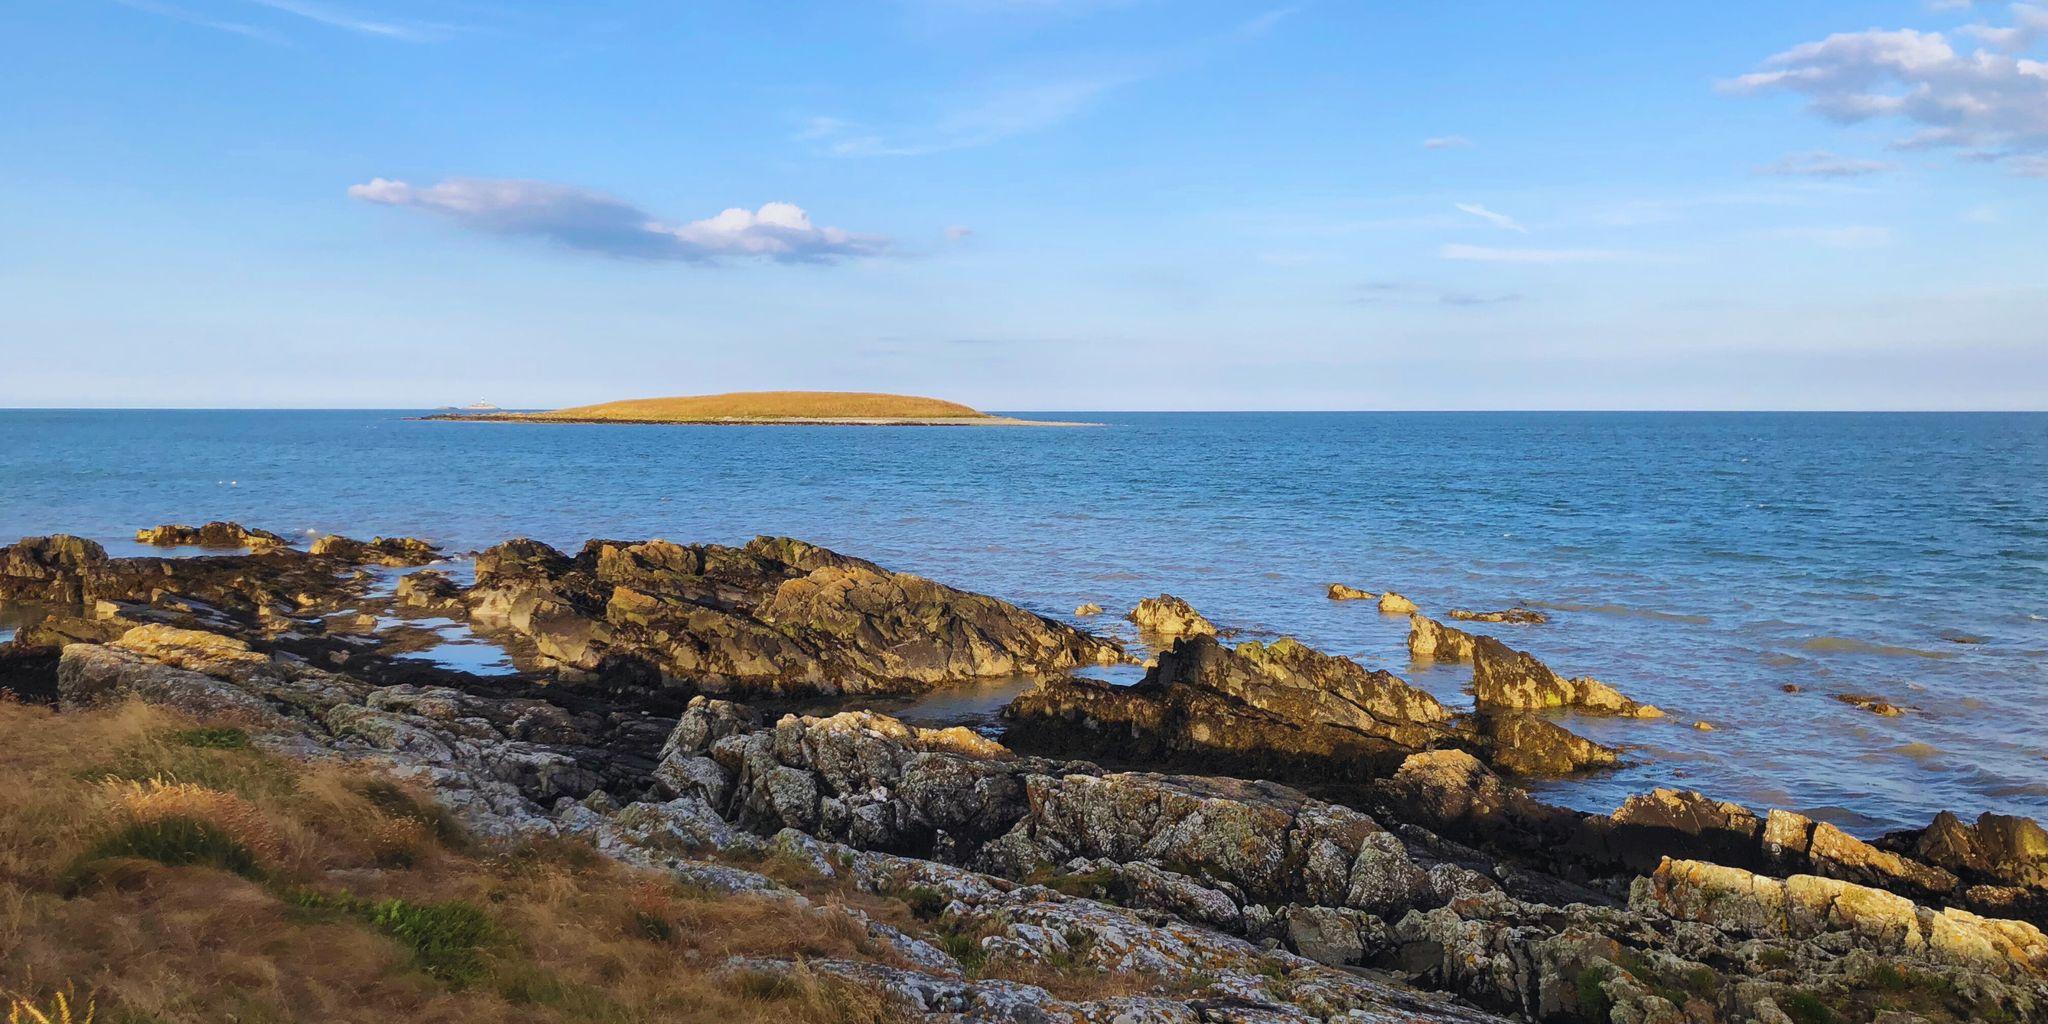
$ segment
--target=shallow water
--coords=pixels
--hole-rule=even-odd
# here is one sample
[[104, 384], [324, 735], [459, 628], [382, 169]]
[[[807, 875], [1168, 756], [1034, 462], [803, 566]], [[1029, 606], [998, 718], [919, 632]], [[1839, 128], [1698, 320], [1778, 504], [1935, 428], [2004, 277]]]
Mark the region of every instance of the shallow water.
[[[787, 533], [1064, 617], [1085, 600], [1110, 608], [1091, 628], [1120, 628], [1113, 617], [1142, 597], [1170, 590], [1249, 638], [1284, 634], [1398, 673], [1456, 703], [1469, 671], [1407, 665], [1404, 620], [1321, 596], [1329, 581], [1403, 592], [1429, 611], [1531, 605], [1551, 611], [1549, 626], [1481, 626], [1570, 674], [1593, 674], [1673, 713], [1664, 723], [1572, 721], [1602, 741], [1639, 745], [1632, 768], [1542, 787], [1551, 798], [1597, 810], [1652, 785], [1681, 785], [1750, 804], [1808, 809], [1863, 832], [1922, 823], [1937, 809], [2048, 814], [2048, 415], [1529, 414], [1059, 414], [1110, 424], [1098, 430], [603, 426], [427, 423], [384, 412], [80, 412], [0, 411], [0, 537], [66, 531], [131, 544], [135, 527], [226, 518], [290, 534], [421, 535], [461, 550], [524, 534], [572, 548], [588, 537], [739, 542], [756, 533]], [[1918, 710], [1887, 720], [1828, 699], [1838, 691], [1869, 693]]]

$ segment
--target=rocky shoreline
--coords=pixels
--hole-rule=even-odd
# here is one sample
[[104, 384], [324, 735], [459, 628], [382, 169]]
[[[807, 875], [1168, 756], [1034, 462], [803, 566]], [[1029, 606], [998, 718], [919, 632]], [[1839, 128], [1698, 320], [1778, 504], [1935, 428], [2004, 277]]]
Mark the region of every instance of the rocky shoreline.
[[[1592, 679], [1566, 677], [1508, 644], [1412, 614], [1414, 655], [1474, 664], [1475, 711], [1459, 714], [1395, 676], [1288, 641], [1227, 643], [1189, 606], [1162, 597], [1147, 621], [1180, 625], [1133, 687], [1074, 677], [1076, 669], [1137, 661], [1120, 643], [1005, 603], [783, 537], [736, 547], [594, 540], [573, 555], [520, 539], [477, 553], [474, 584], [431, 566], [442, 554], [421, 540], [323, 538], [304, 551], [231, 523], [147, 530], [152, 543], [257, 544], [248, 553], [117, 559], [80, 537], [31, 538], [0, 549], [0, 599], [45, 613], [0, 650], [0, 690], [64, 708], [138, 699], [256, 732], [267, 747], [302, 757], [365, 759], [419, 779], [480, 834], [582, 836], [608, 856], [728, 891], [776, 891], [777, 882], [718, 862], [720, 853], [772, 850], [909, 901], [947, 943], [875, 926], [893, 958], [801, 965], [882, 995], [907, 1015], [1027, 1022], [1254, 1021], [1868, 1021], [2033, 1020], [2048, 1014], [2048, 832], [2023, 817], [1940, 815], [1926, 828], [1865, 840], [1783, 809], [1749, 809], [1691, 792], [1656, 790], [1602, 816], [1542, 804], [1515, 777], [1598, 769], [1628, 755], [1571, 733], [1555, 711], [1646, 719], [1657, 712]], [[1022, 675], [1040, 682], [1005, 710], [1001, 741], [964, 729], [922, 729], [858, 707], [863, 698]], [[403, 610], [430, 611], [504, 641], [527, 670], [508, 677], [479, 677], [406, 657], [402, 629], [364, 627]], [[979, 972], [990, 961], [1080, 966], [1143, 978], [1148, 995], [1079, 1003]], [[838, 701], [843, 710], [779, 714], [797, 699]], [[800, 964], [747, 961], [730, 970], [772, 974]]]

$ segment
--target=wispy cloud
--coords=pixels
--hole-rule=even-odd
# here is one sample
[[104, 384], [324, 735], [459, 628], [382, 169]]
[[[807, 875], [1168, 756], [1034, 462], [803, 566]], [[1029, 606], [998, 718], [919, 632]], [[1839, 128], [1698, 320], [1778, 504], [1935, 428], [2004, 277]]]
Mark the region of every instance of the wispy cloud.
[[1593, 249], [1560, 249], [1508, 248], [1459, 244], [1445, 244], [1439, 250], [1440, 259], [1456, 261], [1527, 264], [1564, 264], [1612, 262], [1630, 258], [1631, 254], [1615, 250]]
[[1769, 233], [1769, 237], [1810, 243], [1830, 248], [1847, 249], [1868, 249], [1886, 246], [1892, 243], [1893, 233], [1889, 228], [1869, 225], [1847, 225], [1843, 226], [1797, 226], [1775, 229]]
[[1450, 289], [1408, 281], [1372, 281], [1359, 285], [1353, 303], [1368, 305], [1413, 304], [1430, 304], [1462, 308], [1480, 308], [1518, 303], [1525, 300], [1525, 295], [1513, 292], [1480, 292]]
[[1824, 150], [1815, 150], [1802, 153], [1791, 154], [1758, 169], [1759, 173], [1772, 175], [1840, 179], [1866, 176], [1895, 170], [1897, 165], [1889, 162], [1843, 156]]
[[[444, 38], [458, 31], [458, 26], [417, 20], [364, 15], [348, 9], [310, 0], [235, 0], [236, 6], [260, 8], [312, 22], [331, 29], [405, 42], [425, 42]], [[236, 19], [218, 17], [158, 0], [110, 0], [116, 4], [138, 11], [274, 43], [286, 41], [276, 32]]]
[[537, 238], [582, 251], [632, 259], [710, 263], [735, 258], [759, 258], [782, 262], [827, 262], [884, 254], [889, 248], [888, 239], [813, 224], [804, 210], [790, 203], [770, 202], [753, 211], [733, 207], [709, 218], [678, 224], [663, 221], [624, 200], [596, 192], [553, 183], [525, 180], [455, 178], [425, 187], [379, 178], [347, 189], [351, 199], [436, 214], [464, 228], [491, 234]]
[[1475, 143], [1467, 137], [1460, 135], [1447, 135], [1424, 139], [1421, 145], [1426, 150], [1441, 150], [1473, 147]]
[[993, 79], [990, 83], [963, 91], [960, 98], [937, 110], [928, 120], [886, 125], [835, 116], [812, 117], [795, 139], [813, 144], [829, 155], [845, 157], [915, 157], [981, 147], [1054, 128], [1084, 114], [1112, 92], [1178, 68], [1198, 63], [1224, 48], [1263, 36], [1295, 12], [1293, 7], [1273, 8], [1235, 25], [1229, 31], [1169, 53], [1127, 60], [1114, 66], [1052, 74], [1041, 71]]
[[1895, 144], [1906, 149], [1953, 148], [1973, 158], [1996, 161], [2019, 155], [2048, 151], [2048, 64], [2019, 55], [2048, 37], [2048, 6], [2021, 2], [2010, 7], [2013, 23], [2005, 26], [1972, 25], [1960, 30], [1983, 44], [1967, 53], [1960, 50], [1942, 33], [1903, 29], [1840, 33], [1786, 50], [1764, 61], [1761, 70], [1722, 83], [1723, 90], [1734, 93], [1792, 92], [1805, 96], [1811, 111], [1842, 124], [1891, 119], [1914, 126], [1913, 132]]
[[1528, 229], [1509, 216], [1498, 212], [1476, 203], [1454, 203], [1455, 209], [1486, 221], [1502, 229], [1526, 234]]
[[361, 15], [347, 10], [305, 0], [246, 0], [256, 5], [299, 17], [333, 28], [355, 33], [411, 42], [421, 42], [444, 37], [454, 31], [452, 26]]
[[1081, 76], [1000, 87], [942, 114], [927, 125], [883, 130], [836, 118], [814, 118], [797, 138], [817, 144], [830, 155], [851, 157], [918, 156], [979, 147], [1054, 127], [1087, 110], [1102, 94], [1138, 79], [1134, 73]]
[[282, 38], [273, 33], [258, 27], [237, 21], [216, 18], [156, 0], [111, 0], [117, 5], [141, 12], [211, 29], [271, 43], [281, 43]]

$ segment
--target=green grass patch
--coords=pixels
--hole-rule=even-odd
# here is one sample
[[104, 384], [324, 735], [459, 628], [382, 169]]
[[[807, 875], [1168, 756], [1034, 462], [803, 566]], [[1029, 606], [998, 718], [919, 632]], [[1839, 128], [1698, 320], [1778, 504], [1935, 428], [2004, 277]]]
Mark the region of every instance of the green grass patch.
[[556, 1011], [565, 1019], [596, 1024], [624, 1023], [638, 1020], [635, 1014], [595, 986], [569, 981], [535, 965], [500, 962], [491, 971], [491, 987], [504, 999], [515, 1006], [544, 1008]]
[[1795, 1024], [1834, 1024], [1839, 1018], [1820, 996], [1811, 992], [1801, 991], [1790, 993], [1779, 1002], [1780, 1007]]
[[1613, 1005], [1612, 1000], [1602, 986], [1614, 969], [1610, 964], [1599, 961], [1579, 973], [1575, 979], [1575, 992], [1577, 999], [1579, 1015], [1585, 1020], [1605, 1024], [1609, 1021]]
[[488, 966], [485, 950], [500, 937], [494, 923], [483, 909], [461, 900], [433, 903], [416, 903], [399, 899], [373, 901], [347, 894], [331, 895], [301, 889], [288, 895], [288, 900], [300, 908], [316, 912], [335, 912], [354, 917], [392, 937], [412, 953], [415, 964], [427, 974], [457, 986], [470, 984], [484, 976]]
[[81, 888], [95, 878], [94, 864], [122, 858], [143, 859], [170, 866], [206, 866], [258, 880], [264, 873], [252, 850], [209, 821], [181, 815], [171, 815], [153, 819], [129, 822], [104, 837], [79, 856], [66, 876], [72, 889]]
[[201, 727], [173, 732], [170, 737], [174, 742], [190, 748], [221, 750], [240, 750], [250, 747], [251, 739], [246, 730], [234, 727]]

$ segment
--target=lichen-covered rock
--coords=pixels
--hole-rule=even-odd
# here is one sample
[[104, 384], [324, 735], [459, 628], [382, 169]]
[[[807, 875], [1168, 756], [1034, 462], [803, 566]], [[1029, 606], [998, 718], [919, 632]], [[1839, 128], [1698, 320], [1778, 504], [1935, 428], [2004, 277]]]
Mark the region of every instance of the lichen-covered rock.
[[1589, 677], [1564, 678], [1530, 654], [1512, 649], [1490, 637], [1473, 637], [1474, 697], [1481, 707], [1539, 711], [1552, 708], [1565, 708], [1592, 714], [1645, 718], [1661, 717], [1663, 712], [1653, 706], [1629, 700], [1611, 687]]
[[1486, 740], [1489, 759], [1499, 769], [1518, 775], [1564, 775], [1585, 770], [1613, 766], [1620, 760], [1617, 751], [1576, 734], [1534, 713], [1497, 713], [1478, 716], [1480, 735]]
[[1419, 614], [1411, 614], [1408, 644], [1411, 657], [1418, 661], [1464, 662], [1472, 660], [1475, 639], [1472, 634], [1447, 626]]
[[1666, 861], [1632, 896], [1632, 903], [1724, 931], [1772, 938], [1811, 939], [1838, 934], [1857, 947], [1892, 955], [1913, 955], [1985, 969], [1996, 975], [2015, 974], [2037, 976], [2048, 970], [2048, 937], [2026, 922], [1985, 918], [1956, 908], [1933, 910], [1894, 893], [1839, 880], [1807, 875], [1776, 879], [1702, 861]]
[[196, 546], [214, 548], [247, 548], [259, 551], [289, 546], [289, 542], [281, 536], [268, 531], [245, 527], [235, 522], [215, 521], [196, 528], [187, 525], [169, 524], [138, 530], [135, 535], [136, 542], [158, 546]]
[[1213, 636], [1217, 634], [1216, 627], [1184, 600], [1168, 594], [1162, 594], [1156, 597], [1141, 600], [1127, 616], [1142, 632], [1163, 639], [1194, 636]]

